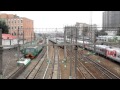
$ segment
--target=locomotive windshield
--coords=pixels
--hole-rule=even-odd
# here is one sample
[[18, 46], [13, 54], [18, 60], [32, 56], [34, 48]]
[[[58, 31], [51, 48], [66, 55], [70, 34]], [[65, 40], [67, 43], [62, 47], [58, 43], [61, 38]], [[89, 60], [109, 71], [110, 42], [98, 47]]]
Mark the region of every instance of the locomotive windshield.
[[26, 50], [26, 53], [33, 53], [34, 52], [34, 48], [26, 48], [25, 52]]

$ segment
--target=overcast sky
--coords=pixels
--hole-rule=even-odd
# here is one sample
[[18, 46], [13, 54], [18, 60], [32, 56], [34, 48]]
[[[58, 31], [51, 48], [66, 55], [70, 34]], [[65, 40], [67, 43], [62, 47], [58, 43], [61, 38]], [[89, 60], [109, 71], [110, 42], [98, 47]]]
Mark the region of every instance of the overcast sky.
[[[30, 19], [34, 20], [34, 28], [62, 28], [67, 25], [75, 25], [76, 22], [91, 24], [91, 11], [1, 11], [0, 13], [15, 14], [16, 14], [21, 17], [26, 17]], [[92, 24], [96, 24], [99, 26], [97, 27], [102, 27], [102, 15], [103, 11], [92, 11]]]

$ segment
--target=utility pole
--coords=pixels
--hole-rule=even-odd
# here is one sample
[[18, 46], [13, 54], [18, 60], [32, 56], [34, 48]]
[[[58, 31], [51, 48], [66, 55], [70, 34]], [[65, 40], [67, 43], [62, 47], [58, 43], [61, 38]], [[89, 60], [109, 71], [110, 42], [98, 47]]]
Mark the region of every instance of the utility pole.
[[75, 27], [76, 34], [75, 37], [75, 44], [76, 42], [75, 49], [75, 80], [77, 77], [77, 49], [78, 51], [77, 42], [77, 36], [78, 38], [77, 33], [77, 28]]
[[85, 31], [84, 33], [85, 29], [84, 24], [83, 26], [83, 48], [85, 48], [84, 41], [84, 35]]
[[[64, 35], [64, 44], [66, 44], [66, 28], [65, 26]], [[66, 60], [66, 45], [64, 45], [64, 60]]]
[[19, 41], [19, 26], [18, 28], [18, 36], [17, 34], [18, 38], [17, 42], [18, 40], [18, 46], [17, 51], [18, 49], [18, 61], [20, 57], [20, 52]]
[[23, 40], [22, 38], [23, 42], [23, 50], [24, 48], [24, 28], [23, 31]]
[[[0, 47], [0, 78], [1, 80], [3, 76], [2, 63], [2, 59], [3, 47]], [[0, 45], [2, 45], [2, 29], [0, 29]]]
[[49, 42], [48, 41], [48, 37], [47, 39], [47, 60], [49, 60], [48, 50], [48, 46]]
[[23, 46], [24, 44], [24, 28], [23, 30]]
[[[93, 44], [92, 32], [92, 11], [90, 11], [90, 18], [91, 28], [90, 32], [91, 30], [90, 34], [91, 32], [91, 41]], [[92, 48], [92, 46], [90, 45], [91, 50]]]
[[36, 37], [34, 32], [34, 40], [36, 40]]
[[31, 46], [32, 44], [32, 32], [31, 34]]
[[57, 27], [56, 29], [55, 33], [56, 31], [55, 37], [56, 35], [56, 44], [57, 42]]
[[[69, 79], [72, 79], [72, 56], [71, 58], [72, 54], [70, 57], [70, 74]], [[71, 41], [71, 45], [72, 43], [72, 39], [73, 35], [72, 30], [72, 26], [71, 28], [71, 37], [70, 35]], [[72, 53], [72, 44], [71, 46], [71, 55]]]
[[95, 27], [94, 34], [94, 42], [93, 40], [94, 44], [94, 53], [96, 53], [96, 29]]

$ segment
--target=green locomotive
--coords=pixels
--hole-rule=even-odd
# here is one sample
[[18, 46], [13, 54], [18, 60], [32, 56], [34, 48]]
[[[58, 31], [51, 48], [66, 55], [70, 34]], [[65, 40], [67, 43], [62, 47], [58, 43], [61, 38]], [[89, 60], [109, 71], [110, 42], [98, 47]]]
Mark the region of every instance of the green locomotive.
[[[30, 42], [24, 44], [24, 46], [20, 47], [21, 52], [23, 53], [25, 58], [28, 58], [33, 59], [34, 58], [42, 51], [43, 47], [44, 46], [39, 45], [43, 43], [44, 43], [43, 39], [38, 39], [40, 40], [37, 40]], [[33, 45], [33, 46], [32, 47], [32, 45]]]
[[32, 59], [36, 57], [42, 50], [43, 48], [43, 46], [37, 46], [33, 47], [29, 46], [31, 47], [24, 48], [23, 53], [25, 58], [29, 58]]

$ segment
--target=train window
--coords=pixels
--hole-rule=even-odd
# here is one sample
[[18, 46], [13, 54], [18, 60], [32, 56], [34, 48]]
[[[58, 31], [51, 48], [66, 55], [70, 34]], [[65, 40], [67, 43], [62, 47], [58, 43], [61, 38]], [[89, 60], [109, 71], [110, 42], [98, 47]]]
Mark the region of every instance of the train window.
[[120, 55], [117, 57], [120, 58]]
[[26, 52], [34, 52], [34, 48], [26, 48]]
[[116, 57], [116, 53], [115, 52], [114, 57]]

